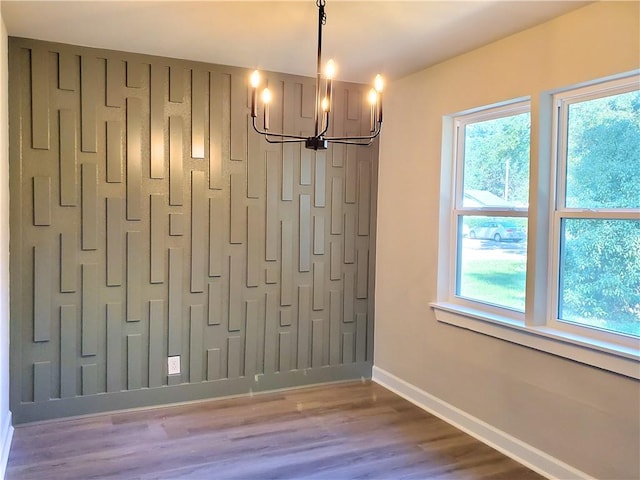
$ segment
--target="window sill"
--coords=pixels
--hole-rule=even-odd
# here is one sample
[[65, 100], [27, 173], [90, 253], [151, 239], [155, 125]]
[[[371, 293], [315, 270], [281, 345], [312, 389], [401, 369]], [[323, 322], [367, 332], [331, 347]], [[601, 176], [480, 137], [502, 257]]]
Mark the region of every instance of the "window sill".
[[623, 347], [565, 333], [545, 327], [530, 327], [506, 317], [491, 314], [478, 310], [449, 303], [439, 302], [429, 304], [434, 310], [436, 319], [440, 322], [456, 326], [562, 357], [636, 379], [640, 379], [640, 358], [638, 350]]

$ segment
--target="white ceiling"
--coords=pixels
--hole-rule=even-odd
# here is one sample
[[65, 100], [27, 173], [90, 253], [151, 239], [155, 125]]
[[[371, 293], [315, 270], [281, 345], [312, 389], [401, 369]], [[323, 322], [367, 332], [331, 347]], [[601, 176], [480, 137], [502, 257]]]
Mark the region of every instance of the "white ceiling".
[[[314, 0], [272, 1], [27, 1], [3, 0], [2, 14], [9, 35], [96, 47], [313, 76], [315, 72], [317, 40], [317, 10]], [[589, 3], [582, 1], [484, 1], [365, 1], [326, 0], [327, 23], [323, 30], [323, 59], [333, 58], [338, 66], [338, 79], [368, 83], [378, 71], [390, 78], [400, 77], [540, 23]]]

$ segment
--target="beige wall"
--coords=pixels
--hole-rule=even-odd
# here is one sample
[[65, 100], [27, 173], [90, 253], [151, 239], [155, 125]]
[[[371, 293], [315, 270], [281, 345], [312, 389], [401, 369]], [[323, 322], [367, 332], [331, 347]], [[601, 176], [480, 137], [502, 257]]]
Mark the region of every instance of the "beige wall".
[[542, 92], [639, 68], [639, 4], [634, 2], [597, 3], [397, 81], [388, 86], [385, 128], [381, 142], [379, 181], [375, 352], [374, 365], [580, 470], [599, 478], [639, 478], [638, 452], [640, 448], [640, 393], [639, 382], [548, 354], [436, 322], [428, 303], [436, 299], [439, 200], [449, 194], [439, 190], [443, 115], [523, 96], [532, 97], [533, 157], [532, 173], [537, 167], [538, 148], [537, 117]]
[[8, 122], [7, 117], [8, 87], [7, 34], [5, 26], [0, 12], [0, 477], [3, 476], [5, 458], [8, 454], [11, 424], [11, 419], [9, 409], [9, 197], [8, 146]]

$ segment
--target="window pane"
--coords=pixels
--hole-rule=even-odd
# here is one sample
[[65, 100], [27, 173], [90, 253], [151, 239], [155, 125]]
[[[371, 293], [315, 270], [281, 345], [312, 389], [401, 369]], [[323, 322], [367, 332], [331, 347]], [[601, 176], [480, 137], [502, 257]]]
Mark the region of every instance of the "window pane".
[[465, 125], [464, 140], [463, 207], [471, 208], [492, 207], [526, 207], [528, 203], [530, 140], [530, 113], [525, 113]]
[[640, 208], [640, 91], [633, 91], [569, 105], [568, 118], [566, 197], [566, 207], [571, 208]]
[[524, 311], [525, 303], [526, 257], [526, 218], [520, 218], [461, 216], [458, 240], [456, 295], [472, 300], [520, 311]]
[[640, 220], [564, 219], [562, 223], [559, 305], [558, 318], [562, 320], [617, 332], [640, 336]]

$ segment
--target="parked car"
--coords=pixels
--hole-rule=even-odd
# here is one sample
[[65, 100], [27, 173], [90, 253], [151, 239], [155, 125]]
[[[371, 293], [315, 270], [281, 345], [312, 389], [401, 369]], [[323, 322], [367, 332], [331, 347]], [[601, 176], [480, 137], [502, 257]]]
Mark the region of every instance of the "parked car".
[[470, 228], [468, 235], [470, 239], [489, 239], [497, 242], [506, 241], [511, 241], [518, 242], [524, 240], [526, 237], [525, 229], [519, 226], [515, 222], [509, 221], [496, 221], [494, 220], [481, 223], [477, 226]]

